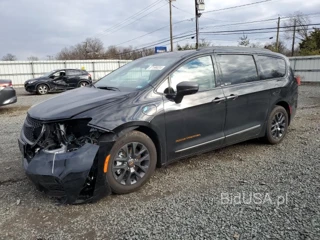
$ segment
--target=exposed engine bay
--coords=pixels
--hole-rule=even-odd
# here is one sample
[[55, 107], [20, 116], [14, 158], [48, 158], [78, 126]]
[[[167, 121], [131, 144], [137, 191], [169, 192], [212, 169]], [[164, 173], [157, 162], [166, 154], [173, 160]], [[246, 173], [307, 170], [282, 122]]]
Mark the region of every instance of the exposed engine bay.
[[40, 121], [27, 116], [21, 134], [19, 142], [20, 149], [24, 156], [24, 166], [28, 176], [36, 185], [38, 189], [58, 198], [63, 202], [72, 203], [80, 203], [108, 193], [108, 187], [104, 175], [103, 169], [106, 155], [113, 145], [114, 141], [108, 139], [108, 133], [88, 126], [90, 119], [83, 119], [49, 122]]
[[25, 125], [25, 135], [32, 143], [28, 149], [27, 153], [28, 157], [32, 158], [36, 153], [42, 150], [48, 153], [65, 153], [75, 151], [82, 147], [87, 143], [98, 145], [98, 140], [102, 133], [102, 132], [96, 129], [88, 127], [89, 119], [79, 120], [72, 120], [63, 122], [53, 123], [42, 123], [36, 122], [34, 120], [29, 118]]

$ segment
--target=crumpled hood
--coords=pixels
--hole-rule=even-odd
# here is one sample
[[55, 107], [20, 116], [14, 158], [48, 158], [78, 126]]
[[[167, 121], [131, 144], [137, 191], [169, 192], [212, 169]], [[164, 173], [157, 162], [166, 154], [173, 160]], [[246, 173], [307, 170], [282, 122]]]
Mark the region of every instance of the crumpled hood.
[[62, 93], [57, 96], [35, 105], [29, 109], [28, 113], [30, 117], [41, 120], [47, 121], [72, 118], [76, 115], [91, 109], [98, 107], [102, 105], [114, 103], [120, 100], [122, 100], [128, 97], [129, 93], [127, 92], [111, 91], [94, 88], [84, 87]]

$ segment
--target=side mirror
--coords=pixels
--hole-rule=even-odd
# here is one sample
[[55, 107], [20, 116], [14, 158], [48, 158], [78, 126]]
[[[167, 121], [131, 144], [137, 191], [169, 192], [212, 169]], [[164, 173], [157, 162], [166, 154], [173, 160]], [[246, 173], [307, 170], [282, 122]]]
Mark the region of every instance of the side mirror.
[[199, 89], [199, 85], [198, 84], [194, 82], [185, 81], [180, 83], [177, 86], [177, 92], [175, 98], [175, 102], [177, 103], [181, 103], [182, 100], [185, 95], [191, 95], [197, 93]]
[[49, 78], [54, 79], [55, 77], [56, 76], [53, 75], [49, 76]]

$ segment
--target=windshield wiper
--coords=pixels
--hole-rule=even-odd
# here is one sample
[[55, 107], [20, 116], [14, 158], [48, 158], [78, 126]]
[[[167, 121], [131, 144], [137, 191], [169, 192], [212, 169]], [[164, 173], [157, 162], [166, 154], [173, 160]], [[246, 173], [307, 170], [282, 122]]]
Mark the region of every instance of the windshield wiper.
[[120, 89], [116, 87], [104, 86], [99, 86], [96, 88], [103, 89], [113, 91], [120, 91]]

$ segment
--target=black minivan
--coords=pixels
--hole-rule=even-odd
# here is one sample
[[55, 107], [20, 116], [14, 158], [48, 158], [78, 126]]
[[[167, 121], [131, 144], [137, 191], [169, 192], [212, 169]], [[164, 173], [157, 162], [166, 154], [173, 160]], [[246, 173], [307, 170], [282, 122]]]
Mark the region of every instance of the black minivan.
[[282, 141], [296, 112], [299, 85], [285, 56], [262, 49], [227, 47], [216, 47], [194, 50], [159, 54], [139, 59], [128, 64], [106, 76], [92, 86], [73, 90], [52, 98], [29, 109], [19, 140], [19, 146], [23, 156], [23, 162], [26, 173], [39, 189], [51, 195], [59, 197], [68, 203], [76, 203], [96, 199], [111, 192], [120, 194], [132, 192], [142, 186], [154, 172], [156, 166], [160, 167], [179, 159], [255, 138], [264, 138], [269, 144], [276, 144]]

